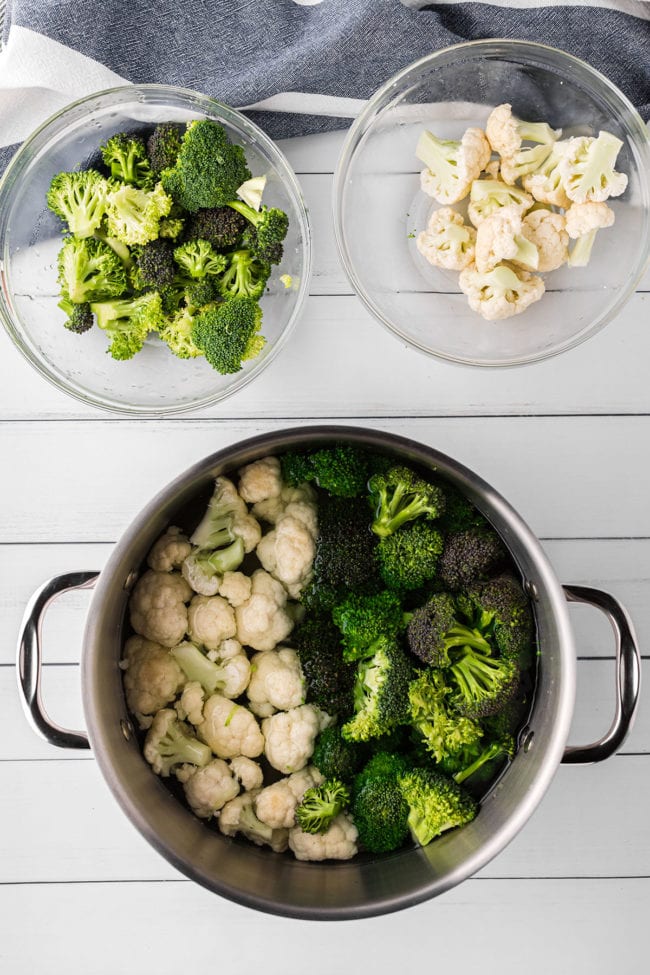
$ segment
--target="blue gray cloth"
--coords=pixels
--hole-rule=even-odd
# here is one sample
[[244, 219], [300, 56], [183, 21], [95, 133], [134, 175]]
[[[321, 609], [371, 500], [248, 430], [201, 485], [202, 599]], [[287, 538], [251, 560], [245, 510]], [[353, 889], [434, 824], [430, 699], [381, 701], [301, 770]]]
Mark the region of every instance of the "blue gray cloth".
[[[423, 5], [411, 0], [150, 0], [8, 0], [4, 28], [5, 43], [14, 25], [24, 26], [100, 63], [132, 83], [162, 82], [195, 89], [235, 106], [246, 106], [281, 92], [303, 92], [366, 99], [397, 70], [433, 50], [465, 40], [492, 37], [518, 38], [543, 42], [583, 58], [618, 85], [647, 120], [650, 115], [650, 3], [597, 0], [564, 4], [551, 0], [546, 6], [531, 0], [516, 0], [511, 8], [504, 3], [450, 2]], [[293, 112], [251, 111], [251, 116], [274, 138], [310, 133], [350, 123], [339, 118]], [[0, 149], [0, 169], [5, 166], [16, 146]], [[0, 77], [0, 89], [11, 80]]]

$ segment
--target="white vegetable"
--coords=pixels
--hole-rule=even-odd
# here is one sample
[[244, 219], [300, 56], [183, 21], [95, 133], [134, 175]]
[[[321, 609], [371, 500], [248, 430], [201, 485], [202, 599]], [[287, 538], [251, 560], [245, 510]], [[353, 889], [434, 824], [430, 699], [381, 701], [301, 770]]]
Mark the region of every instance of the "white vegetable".
[[560, 163], [568, 147], [569, 141], [561, 141], [554, 144], [551, 152], [538, 168], [523, 177], [522, 181], [525, 188], [539, 202], [563, 208], [569, 207], [570, 202], [563, 185]]
[[163, 572], [169, 572], [181, 566], [184, 560], [191, 552], [190, 542], [178, 527], [170, 526], [166, 531], [154, 544], [147, 557], [147, 564], [152, 570]]
[[190, 728], [178, 719], [176, 711], [172, 709], [161, 709], [155, 716], [146, 736], [143, 750], [144, 756], [156, 774], [167, 777], [175, 766], [189, 763], [198, 766], [206, 765], [212, 758], [209, 747], [195, 738], [192, 734]]
[[195, 814], [201, 818], [209, 819], [228, 802], [238, 795], [240, 790], [239, 783], [232, 773], [230, 767], [221, 759], [217, 758], [211, 760], [208, 764], [200, 768], [182, 766], [180, 773], [176, 775], [182, 783], [187, 801]]
[[474, 228], [465, 224], [461, 214], [449, 207], [442, 207], [433, 212], [428, 222], [426, 230], [419, 233], [416, 239], [417, 249], [431, 265], [452, 270], [461, 270], [474, 260], [474, 246], [476, 238], [476, 232]]
[[187, 630], [188, 620], [185, 603], [191, 599], [192, 590], [181, 574], [147, 570], [137, 582], [130, 599], [129, 608], [131, 625], [137, 633], [164, 646], [172, 647], [180, 642]]
[[129, 637], [125, 645], [123, 659], [119, 666], [125, 671], [123, 680], [128, 708], [135, 715], [141, 728], [150, 726], [151, 716], [175, 699], [185, 682], [185, 676], [168, 649], [139, 635]]
[[444, 205], [454, 203], [464, 198], [468, 193], [472, 180], [477, 179], [484, 168], [490, 160], [491, 150], [484, 132], [478, 128], [467, 128], [460, 141], [438, 139], [434, 134], [426, 130], [421, 134], [416, 149], [416, 157], [427, 166], [421, 173], [421, 189]]
[[627, 187], [628, 179], [626, 175], [615, 170], [616, 159], [623, 143], [609, 132], [601, 131], [597, 138], [585, 137], [578, 137], [568, 140], [567, 148], [559, 164], [563, 185], [569, 199], [576, 203], [593, 202], [603, 202], [609, 198], [621, 195]]
[[239, 472], [239, 493], [242, 499], [251, 504], [279, 496], [282, 489], [281, 469], [278, 457], [268, 456], [243, 467]]
[[284, 829], [274, 829], [258, 819], [254, 809], [255, 790], [241, 793], [225, 805], [221, 811], [218, 821], [219, 829], [224, 835], [233, 836], [240, 833], [258, 846], [268, 845], [276, 852], [284, 852], [288, 845], [288, 831]]
[[203, 706], [205, 699], [205, 692], [203, 687], [199, 681], [189, 681], [183, 688], [181, 696], [174, 706], [179, 717], [183, 720], [187, 719], [194, 725], [200, 724], [203, 720]]
[[314, 538], [310, 530], [303, 521], [285, 513], [278, 520], [275, 528], [263, 536], [257, 547], [257, 555], [264, 569], [284, 585], [288, 592], [293, 598], [297, 598], [305, 584], [309, 581], [316, 550]]
[[231, 606], [236, 607], [244, 603], [250, 597], [252, 589], [251, 578], [240, 572], [226, 572], [221, 579], [219, 585], [219, 594], [226, 599], [227, 599]]
[[475, 261], [477, 270], [482, 273], [488, 272], [504, 261], [513, 261], [532, 269], [537, 269], [539, 257], [537, 247], [522, 234], [522, 219], [518, 207], [502, 207], [480, 223], [476, 234]]
[[295, 812], [306, 790], [320, 784], [325, 780], [322, 775], [313, 765], [307, 767], [284, 778], [262, 789], [255, 798], [255, 810], [258, 818], [273, 828], [289, 828], [295, 825]]
[[333, 819], [328, 829], [323, 833], [312, 834], [303, 832], [298, 826], [294, 826], [289, 832], [289, 846], [298, 860], [311, 861], [319, 861], [329, 859], [345, 860], [354, 857], [358, 851], [357, 843], [358, 832], [351, 817], [347, 813], [341, 812]]
[[516, 207], [522, 215], [533, 203], [533, 197], [518, 187], [510, 186], [498, 179], [481, 179], [472, 182], [468, 207], [468, 215], [474, 226], [478, 227], [480, 223], [493, 213], [505, 207]]
[[251, 759], [244, 756], [234, 756], [229, 762], [232, 771], [244, 790], [248, 791], [261, 788], [263, 782], [263, 772], [261, 766], [256, 762]]
[[248, 709], [219, 694], [214, 694], [208, 698], [203, 707], [203, 720], [197, 727], [198, 736], [209, 745], [211, 749], [219, 758], [230, 758], [241, 755], [251, 758], [259, 756], [264, 749], [264, 737], [254, 716]]
[[568, 255], [568, 242], [569, 236], [566, 230], [566, 221], [563, 214], [543, 209], [536, 209], [527, 214], [522, 220], [522, 235], [538, 249], [538, 262], [537, 271], [542, 272], [548, 272], [556, 269], [566, 262]]
[[208, 596], [197, 595], [191, 600], [188, 611], [188, 631], [192, 640], [210, 649], [217, 649], [223, 641], [235, 636], [237, 631], [234, 611], [228, 601], [220, 596]]
[[259, 212], [267, 179], [265, 175], [250, 178], [240, 185], [237, 190], [237, 195], [248, 205], [255, 210]]
[[289, 710], [304, 703], [305, 684], [299, 657], [295, 650], [285, 647], [281, 647], [276, 650], [265, 651], [255, 654], [251, 661], [251, 676], [247, 691], [250, 709], [259, 717], [268, 717], [278, 710]]
[[604, 202], [574, 203], [566, 212], [566, 230], [570, 238], [576, 241], [572, 249], [568, 261], [570, 267], [582, 267], [588, 264], [596, 235], [599, 230], [613, 225], [615, 218], [613, 210]]
[[470, 307], [487, 320], [495, 320], [507, 318], [525, 311], [528, 306], [541, 298], [545, 289], [543, 279], [523, 271], [518, 272], [505, 265], [499, 265], [487, 273], [481, 273], [473, 265], [460, 273], [459, 284], [462, 291], [467, 295]]
[[306, 704], [287, 711], [280, 711], [262, 721], [262, 730], [265, 741], [265, 754], [270, 764], [279, 771], [286, 775], [301, 769], [307, 764], [313, 752], [316, 736], [333, 721], [327, 714], [311, 704]]
[[[208, 695], [217, 692], [228, 698], [234, 699], [240, 696], [248, 685], [250, 674], [250, 664], [246, 655], [241, 648], [239, 652], [222, 658], [219, 655], [219, 650], [212, 651], [211, 657], [207, 657], [195, 644], [189, 641], [184, 641], [170, 651], [189, 681], [198, 681]], [[229, 640], [222, 645], [227, 646]], [[237, 641], [232, 641], [238, 645]]]
[[235, 608], [237, 636], [242, 644], [256, 650], [270, 650], [287, 637], [293, 628], [293, 621], [286, 611], [287, 593], [282, 584], [262, 569], [254, 571], [252, 578], [252, 590], [250, 598]]
[[511, 157], [521, 148], [522, 141], [528, 141], [545, 144], [552, 143], [562, 135], [561, 130], [554, 131], [546, 122], [533, 123], [521, 120], [512, 114], [512, 109], [510, 103], [504, 103], [492, 110], [486, 124], [486, 135], [492, 149], [502, 156]]

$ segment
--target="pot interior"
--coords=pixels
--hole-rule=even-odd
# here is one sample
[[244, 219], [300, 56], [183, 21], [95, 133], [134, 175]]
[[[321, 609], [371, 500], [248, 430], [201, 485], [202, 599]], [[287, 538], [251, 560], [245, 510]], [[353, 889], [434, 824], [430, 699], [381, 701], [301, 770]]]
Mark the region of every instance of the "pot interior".
[[[83, 699], [88, 732], [97, 761], [119, 804], [142, 834], [180, 871], [208, 888], [235, 901], [270, 913], [310, 919], [360, 918], [398, 910], [440, 894], [480, 869], [509, 843], [539, 803], [561, 759], [570, 727], [575, 689], [575, 654], [564, 594], [537, 539], [509, 504], [487, 484], [460, 464], [428, 447], [385, 433], [346, 427], [315, 427], [285, 431], [254, 438], [205, 459], [165, 488], [141, 513], [117, 545], [98, 582], [87, 622], [82, 663]], [[424, 848], [412, 848], [377, 857], [364, 854], [349, 862], [307, 863], [220, 834], [217, 829], [196, 818], [145, 763], [126, 708], [119, 665], [128, 625], [126, 614], [130, 586], [153, 542], [169, 524], [193, 525], [212, 491], [213, 479], [264, 455], [345, 439], [379, 450], [433, 470], [463, 491], [499, 532], [534, 599], [539, 648], [536, 691], [522, 747], [483, 802], [476, 820], [461, 829], [448, 832]]]

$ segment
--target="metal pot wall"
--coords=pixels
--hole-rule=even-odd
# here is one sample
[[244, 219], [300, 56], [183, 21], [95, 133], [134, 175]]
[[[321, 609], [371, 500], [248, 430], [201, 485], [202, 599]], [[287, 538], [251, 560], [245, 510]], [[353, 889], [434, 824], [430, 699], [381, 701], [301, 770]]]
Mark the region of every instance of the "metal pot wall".
[[[27, 609], [19, 644], [19, 683], [25, 710], [36, 731], [54, 745], [91, 749], [118, 803], [147, 840], [184, 874], [225, 897], [262, 911], [306, 919], [344, 919], [371, 916], [402, 909], [440, 894], [478, 871], [513, 839], [540, 802], [560, 763], [591, 763], [608, 757], [619, 747], [632, 725], [640, 685], [640, 660], [633, 629], [625, 611], [613, 597], [598, 590], [561, 586], [537, 539], [510, 505], [491, 487], [462, 465], [430, 448], [390, 434], [349, 427], [323, 426], [282, 431], [250, 439], [206, 458], [171, 483], [140, 514], [116, 546], [103, 572], [75, 572], [49, 581], [34, 595]], [[208, 500], [214, 478], [266, 454], [344, 439], [395, 454], [434, 470], [463, 490], [503, 537], [517, 565], [535, 607], [540, 653], [537, 685], [533, 709], [518, 752], [508, 770], [482, 804], [478, 817], [469, 825], [444, 835], [425, 848], [410, 848], [388, 856], [328, 864], [305, 863], [224, 836], [209, 828], [176, 799], [144, 761], [126, 709], [119, 667], [128, 597], [151, 545], [167, 525], [177, 523], [194, 500]], [[64, 590], [96, 586], [86, 625], [82, 658], [82, 694], [87, 733], [68, 731], [52, 723], [43, 706], [40, 693], [40, 622], [49, 602]], [[575, 697], [576, 657], [567, 601], [587, 602], [605, 612], [613, 624], [616, 647], [616, 711], [611, 728], [598, 742], [582, 747], [566, 747]]]

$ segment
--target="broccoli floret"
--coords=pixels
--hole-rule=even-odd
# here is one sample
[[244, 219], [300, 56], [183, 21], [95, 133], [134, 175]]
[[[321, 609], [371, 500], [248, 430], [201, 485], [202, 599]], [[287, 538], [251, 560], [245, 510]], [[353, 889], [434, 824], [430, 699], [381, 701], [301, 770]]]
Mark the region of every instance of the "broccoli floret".
[[204, 208], [221, 207], [235, 200], [238, 187], [251, 176], [242, 147], [232, 144], [223, 126], [211, 120], [193, 120], [187, 126], [173, 167], [165, 169], [161, 175], [163, 186], [176, 202], [191, 212]]
[[467, 747], [474, 747], [483, 736], [483, 731], [478, 722], [454, 712], [449, 701], [451, 690], [440, 670], [429, 668], [411, 682], [409, 688], [409, 703], [411, 724], [421, 737], [424, 745], [438, 763]]
[[349, 792], [347, 788], [340, 780], [333, 778], [325, 781], [319, 785], [307, 789], [303, 795], [302, 799], [295, 812], [296, 822], [303, 831], [309, 833], [321, 833], [327, 830], [331, 822], [349, 803]]
[[463, 645], [454, 652], [449, 670], [456, 689], [451, 701], [459, 713], [473, 719], [480, 719], [496, 713], [515, 695], [518, 688], [520, 672], [515, 659], [502, 657], [496, 658], [469, 645]]
[[91, 237], [100, 226], [107, 210], [108, 183], [99, 172], [91, 169], [85, 171], [71, 172], [60, 172], [52, 179], [47, 195], [47, 206], [66, 223], [71, 233], [80, 238]]
[[409, 806], [408, 825], [414, 840], [422, 845], [426, 845], [434, 838], [446, 830], [467, 824], [474, 819], [478, 812], [478, 803], [454, 781], [431, 769], [416, 768], [400, 777], [399, 784], [405, 799]]
[[179, 217], [172, 217], [168, 216], [161, 219], [159, 226], [159, 237], [171, 240], [176, 240], [182, 233], [184, 226], [184, 220]]
[[346, 740], [342, 737], [339, 725], [331, 725], [320, 733], [316, 740], [310, 763], [317, 768], [326, 779], [335, 778], [347, 783], [351, 781], [363, 764], [366, 754], [366, 748], [364, 744]]
[[152, 291], [132, 298], [118, 298], [108, 301], [91, 303], [91, 309], [97, 320], [97, 324], [106, 332], [111, 341], [108, 350], [109, 354], [115, 359], [120, 360], [130, 359], [141, 349], [147, 336], [150, 331], [158, 331], [165, 323], [160, 297], [157, 292]]
[[189, 681], [199, 682], [207, 694], [213, 694], [224, 689], [230, 680], [229, 668], [211, 660], [192, 643], [188, 641], [184, 641], [169, 651], [172, 655]]
[[245, 297], [232, 298], [202, 312], [195, 317], [192, 332], [193, 341], [203, 352], [210, 365], [220, 374], [232, 374], [241, 370], [243, 362], [256, 357], [262, 350], [265, 344], [265, 339], [259, 332], [262, 320], [262, 309], [253, 299]]
[[282, 478], [285, 483], [291, 486], [297, 486], [314, 480], [315, 475], [311, 461], [311, 453], [298, 451], [288, 451], [280, 457]]
[[375, 592], [383, 588], [379, 575], [376, 555], [377, 539], [369, 529], [368, 509], [364, 499], [335, 497], [321, 492], [318, 503], [319, 534], [316, 543], [316, 551], [313, 568], [314, 576], [312, 583], [301, 592], [301, 599], [305, 605], [315, 608], [330, 609], [344, 598], [350, 590], [357, 592]]
[[161, 239], [155, 239], [140, 247], [134, 249], [135, 266], [131, 273], [131, 280], [137, 291], [151, 288], [159, 291], [170, 286], [174, 281], [176, 270], [173, 257], [173, 247], [168, 241]]
[[334, 607], [331, 618], [342, 633], [343, 656], [346, 661], [353, 661], [362, 658], [371, 644], [381, 636], [395, 637], [404, 626], [404, 617], [399, 596], [388, 590], [373, 594], [365, 594], [350, 593], [343, 602]]
[[342, 727], [342, 737], [354, 741], [364, 741], [385, 734], [409, 718], [409, 686], [412, 675], [412, 667], [404, 652], [395, 640], [382, 636], [368, 650], [368, 655], [358, 663], [354, 691], [355, 714]]
[[340, 497], [356, 497], [365, 493], [369, 475], [368, 462], [365, 452], [350, 444], [336, 444], [336, 445], [315, 451], [310, 458], [315, 480], [318, 485], [329, 493]]
[[489, 528], [486, 520], [472, 503], [458, 488], [447, 482], [437, 481], [438, 485], [442, 491], [444, 498], [444, 510], [439, 520], [439, 526], [445, 533], [452, 534], [469, 530], [475, 528]]
[[445, 668], [451, 665], [450, 653], [453, 648], [469, 646], [487, 654], [492, 653], [490, 644], [478, 628], [471, 628], [458, 620], [458, 614], [454, 598], [446, 593], [436, 593], [422, 606], [415, 610], [409, 620], [407, 630], [408, 649], [425, 664], [436, 667]]
[[371, 758], [354, 780], [353, 789], [352, 815], [362, 843], [369, 852], [378, 853], [389, 852], [402, 846], [408, 835], [408, 807], [398, 783], [399, 777], [409, 770], [408, 764], [402, 756], [391, 752], [380, 751]]
[[270, 273], [270, 265], [257, 260], [248, 249], [240, 249], [229, 255], [230, 262], [220, 279], [220, 291], [226, 297], [238, 296], [242, 295], [257, 299], [261, 298]]
[[199, 357], [204, 354], [195, 344], [192, 338], [192, 331], [194, 320], [194, 316], [189, 308], [184, 307], [174, 313], [172, 318], [168, 320], [160, 329], [159, 333], [161, 340], [165, 342], [173, 354], [179, 358], [186, 359]]
[[102, 300], [120, 295], [126, 290], [127, 282], [124, 267], [119, 259], [107, 244], [94, 238], [79, 238], [72, 236], [66, 238], [58, 256], [58, 279], [63, 297], [77, 304]]
[[161, 185], [157, 184], [153, 190], [146, 190], [127, 184], [122, 184], [116, 189], [112, 189], [107, 195], [108, 233], [126, 245], [144, 244], [158, 237], [161, 219], [169, 214], [173, 201], [164, 191]]
[[240, 200], [233, 199], [228, 205], [246, 218], [252, 226], [254, 232], [247, 235], [247, 241], [251, 250], [258, 259], [269, 264], [279, 264], [282, 258], [283, 245], [288, 229], [288, 218], [286, 213], [278, 208], [262, 206], [260, 210], [256, 210]]
[[227, 258], [223, 255], [217, 253], [209, 242], [205, 240], [191, 240], [175, 248], [173, 255], [176, 262], [183, 272], [193, 279], [201, 279], [208, 275], [220, 275], [227, 266]]
[[[342, 721], [348, 718], [353, 712], [353, 689], [356, 673], [356, 666], [343, 662], [340, 634], [328, 614], [310, 613], [300, 623], [292, 635], [292, 644], [297, 651], [305, 679], [307, 701], [315, 704], [332, 716], [336, 716]], [[342, 774], [337, 772], [338, 777], [344, 778]], [[329, 774], [322, 768], [323, 774]]]
[[219, 285], [217, 277], [212, 275], [206, 275], [206, 277], [196, 281], [188, 282], [185, 288], [185, 297], [188, 307], [196, 311], [214, 303], [220, 300], [220, 296]]
[[157, 125], [147, 140], [146, 147], [151, 167], [156, 173], [160, 173], [164, 170], [174, 166], [180, 149], [184, 132], [184, 126], [169, 122], [164, 122]]
[[58, 307], [62, 309], [68, 318], [64, 323], [64, 327], [77, 334], [81, 334], [89, 330], [94, 325], [94, 319], [89, 302], [84, 302], [77, 304], [73, 303], [70, 299], [64, 297], [58, 303]]
[[236, 247], [247, 224], [246, 218], [228, 206], [219, 207], [203, 208], [190, 215], [185, 226], [185, 239], [201, 239], [208, 240], [218, 252]]
[[534, 620], [529, 599], [516, 579], [508, 575], [501, 575], [494, 579], [473, 584], [465, 593], [459, 594], [457, 601], [459, 608], [486, 636], [489, 640], [495, 643], [502, 656], [515, 659], [522, 670], [530, 666], [534, 637]]
[[101, 148], [102, 160], [109, 170], [112, 177], [126, 183], [144, 188], [150, 187], [154, 181], [154, 177], [147, 154], [145, 142], [141, 136], [135, 134], [119, 133], [110, 138]]
[[390, 536], [406, 523], [422, 517], [429, 519], [439, 518], [444, 509], [444, 496], [439, 487], [426, 481], [410, 468], [403, 466], [393, 466], [384, 474], [375, 474], [370, 480], [368, 486], [372, 503], [375, 509], [375, 515], [372, 524], [372, 530], [381, 537]]
[[435, 576], [439, 557], [443, 548], [443, 535], [427, 521], [417, 521], [402, 528], [393, 534], [380, 538], [377, 550], [381, 576], [386, 586], [392, 589], [403, 590], [418, 589]]
[[464, 589], [477, 580], [483, 579], [498, 570], [506, 558], [506, 551], [500, 538], [493, 530], [473, 528], [466, 531], [447, 535], [438, 566], [438, 575], [442, 583], [451, 590], [456, 591]]

